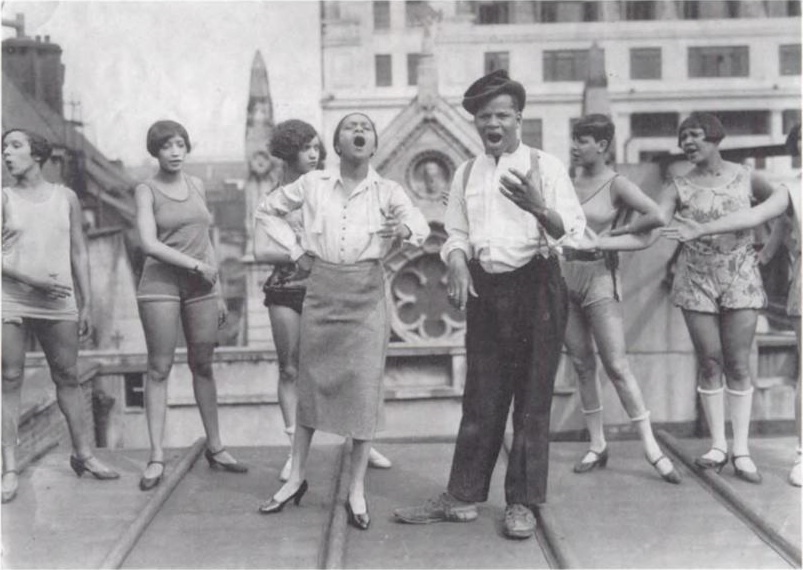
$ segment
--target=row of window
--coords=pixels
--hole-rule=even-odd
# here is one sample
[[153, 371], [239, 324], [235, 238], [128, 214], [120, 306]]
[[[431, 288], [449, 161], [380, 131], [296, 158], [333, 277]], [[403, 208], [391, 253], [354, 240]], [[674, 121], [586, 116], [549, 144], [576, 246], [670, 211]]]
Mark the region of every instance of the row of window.
[[[705, 46], [688, 48], [688, 75], [692, 78], [735, 77], [749, 77], [749, 46]], [[587, 78], [589, 50], [547, 50], [543, 52], [543, 82], [565, 81], [582, 81]], [[630, 79], [662, 80], [662, 48], [647, 47], [630, 49]], [[801, 75], [801, 44], [779, 45], [779, 73], [786, 76]], [[392, 56], [388, 54], [376, 54], [375, 59], [376, 87], [393, 86], [392, 67]], [[484, 70], [486, 74], [499, 69], [510, 70], [510, 54], [506, 51], [484, 53]], [[417, 85], [419, 54], [407, 54], [407, 85]]]
[[[603, 1], [574, 1], [570, 0], [552, 1], [487, 1], [460, 2], [458, 9], [474, 15], [476, 24], [487, 25], [526, 23], [594, 22], [603, 20]], [[743, 0], [680, 0], [673, 5], [675, 17], [690, 20], [713, 18], [734, 18], [755, 17], [758, 10], [762, 15], [794, 17], [801, 15], [800, 0], [773, 0], [770, 6], [757, 5]], [[619, 19], [633, 21], [654, 20], [661, 17], [661, 0], [620, 1], [616, 7]], [[405, 5], [405, 27], [421, 26], [421, 19], [430, 9], [426, 0], [406, 0]], [[391, 28], [390, 0], [373, 1], [373, 21], [375, 30], [386, 30]]]

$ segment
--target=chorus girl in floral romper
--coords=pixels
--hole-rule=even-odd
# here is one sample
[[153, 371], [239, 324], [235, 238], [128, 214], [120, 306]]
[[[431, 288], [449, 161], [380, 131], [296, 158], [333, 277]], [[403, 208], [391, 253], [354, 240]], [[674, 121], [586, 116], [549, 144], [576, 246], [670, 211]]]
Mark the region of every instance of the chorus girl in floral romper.
[[[722, 125], [714, 115], [693, 112], [679, 127], [678, 143], [693, 167], [687, 174], [677, 178], [662, 198], [660, 205], [668, 215], [675, 214], [675, 224], [660, 231], [664, 236], [682, 243], [672, 290], [672, 300], [682, 311], [699, 361], [698, 390], [712, 437], [711, 449], [694, 461], [699, 468], [721, 470], [731, 457], [735, 476], [752, 483], [761, 483], [761, 476], [749, 453], [748, 438], [753, 389], [748, 359], [755, 332], [758, 312], [766, 303], [753, 242], [751, 229], [783, 213], [789, 204], [787, 194], [782, 187], [773, 187], [760, 175], [744, 166], [723, 160], [718, 147], [725, 134]], [[726, 437], [724, 406], [725, 392], [728, 397], [733, 433], [733, 444], [730, 456]]]

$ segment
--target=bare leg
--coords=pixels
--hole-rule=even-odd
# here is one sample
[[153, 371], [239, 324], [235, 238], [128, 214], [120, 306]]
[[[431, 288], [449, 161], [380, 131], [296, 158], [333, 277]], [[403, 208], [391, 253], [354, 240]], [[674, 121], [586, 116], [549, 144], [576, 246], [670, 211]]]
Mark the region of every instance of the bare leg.
[[16, 492], [18, 483], [16, 455], [16, 450], [18, 443], [18, 427], [20, 410], [21, 392], [24, 374], [25, 356], [25, 329], [22, 324], [2, 323], [2, 330], [2, 473], [2, 490], [4, 494]]
[[371, 440], [362, 440], [354, 439], [352, 444], [351, 457], [351, 476], [348, 499], [352, 509], [355, 514], [362, 514], [367, 512], [367, 506], [365, 498], [365, 490], [364, 485], [369, 453], [371, 448]]
[[296, 492], [306, 478], [306, 465], [313, 435], [315, 430], [306, 426], [297, 424], [292, 449], [292, 465], [289, 479], [279, 490], [274, 496], [274, 500], [281, 502], [285, 500]]
[[[144, 329], [148, 355], [148, 366], [145, 387], [145, 408], [151, 447], [150, 461], [164, 462], [163, 441], [167, 400], [167, 379], [172, 368], [178, 335], [179, 317], [179, 301], [149, 301], [139, 303], [139, 312]], [[147, 466], [143, 476], [150, 478], [156, 477], [163, 472], [163, 464], [153, 463]]]
[[[607, 444], [604, 436], [602, 406], [600, 394], [601, 388], [596, 369], [596, 359], [590, 325], [586, 317], [585, 310], [575, 303], [570, 301], [564, 342], [578, 378], [581, 402], [584, 418], [591, 440], [589, 449], [595, 452], [601, 452], [605, 449]], [[597, 456], [589, 452], [583, 460], [593, 461]]]
[[698, 388], [712, 437], [712, 445], [710, 450], [701, 457], [708, 460], [721, 461], [728, 448], [725, 434], [724, 403], [722, 377], [723, 358], [720, 337], [719, 315], [683, 310], [683, 314], [694, 346], [700, 371], [698, 378]]
[[290, 450], [286, 461], [280, 473], [280, 480], [287, 481], [289, 477], [292, 463], [292, 442], [294, 437], [295, 415], [297, 404], [296, 380], [298, 373], [299, 347], [300, 337], [300, 314], [288, 307], [273, 305], [269, 307], [271, 325], [276, 348], [279, 367], [278, 399], [285, 426], [284, 430], [290, 440]]
[[[615, 388], [622, 404], [637, 430], [642, 441], [647, 459], [652, 463], [663, 454], [653, 434], [649, 417], [639, 385], [630, 368], [626, 353], [624, 326], [620, 304], [612, 299], [594, 304], [587, 308], [586, 312], [600, 355], [601, 360], [608, 376]], [[661, 462], [669, 464], [665, 466], [672, 465], [668, 460]]]
[[216, 385], [212, 369], [213, 358], [218, 326], [217, 298], [209, 297], [204, 299], [185, 303], [182, 307], [181, 316], [188, 349], [188, 364], [192, 373], [194, 393], [206, 434], [208, 451], [215, 453], [215, 460], [225, 464], [237, 462], [228, 452], [216, 453], [224, 448], [220, 434]]
[[[801, 440], [802, 436], [801, 427], [801, 379], [798, 377], [795, 394], [795, 427], [798, 440], [798, 445], [795, 460], [788, 478], [790, 484], [801, 487], [801, 459], [803, 442]], [[801, 321], [800, 317], [794, 317], [794, 326], [797, 344], [798, 363], [800, 362], [801, 334]], [[801, 364], [798, 364], [799, 369]]]

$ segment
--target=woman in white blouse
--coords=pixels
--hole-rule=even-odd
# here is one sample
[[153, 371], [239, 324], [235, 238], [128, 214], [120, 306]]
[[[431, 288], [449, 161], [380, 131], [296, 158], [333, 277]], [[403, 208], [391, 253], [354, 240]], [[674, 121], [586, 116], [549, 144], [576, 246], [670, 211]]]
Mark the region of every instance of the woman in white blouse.
[[[363, 113], [352, 113], [342, 119], [335, 129], [333, 145], [341, 160], [337, 170], [310, 172], [289, 185], [279, 188], [264, 199], [257, 210], [258, 227], [289, 251], [288, 260], [296, 262], [301, 271], [310, 272], [302, 313], [296, 427], [290, 477], [274, 496], [260, 507], [260, 513], [279, 513], [290, 500], [298, 504], [308, 487], [305, 477], [306, 462], [312, 437], [316, 429], [352, 438], [351, 478], [346, 506], [349, 523], [363, 531], [371, 524], [364, 492], [364, 479], [372, 440], [377, 427], [382, 398], [382, 378], [390, 328], [382, 261], [396, 238], [420, 246], [430, 232], [427, 222], [399, 184], [380, 177], [369, 164], [379, 142], [373, 122]], [[282, 216], [297, 208], [302, 210], [304, 226], [300, 244]]]

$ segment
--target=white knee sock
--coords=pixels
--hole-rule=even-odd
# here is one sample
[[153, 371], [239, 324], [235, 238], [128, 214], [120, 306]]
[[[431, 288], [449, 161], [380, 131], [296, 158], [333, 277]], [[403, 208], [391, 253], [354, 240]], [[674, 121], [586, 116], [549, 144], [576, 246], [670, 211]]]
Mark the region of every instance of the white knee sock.
[[661, 452], [653, 433], [650, 419], [650, 411], [646, 411], [639, 416], [630, 419], [633, 425], [636, 429], [643, 444], [645, 452], [652, 461], [659, 456]]
[[736, 456], [745, 455], [749, 455], [748, 439], [749, 433], [752, 405], [753, 388], [752, 386], [746, 390], [742, 391], [733, 390], [729, 388], [725, 388], [728, 396], [733, 433], [733, 454]]
[[700, 396], [712, 439], [712, 448], [717, 448], [727, 453], [727, 442], [725, 434], [724, 391], [724, 387], [712, 390], [708, 390], [698, 387], [697, 390]]
[[582, 410], [587, 428], [590, 436], [590, 448], [596, 451], [602, 451], [606, 446], [606, 441], [604, 433], [603, 414], [603, 407], [592, 410]]

